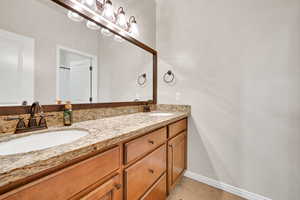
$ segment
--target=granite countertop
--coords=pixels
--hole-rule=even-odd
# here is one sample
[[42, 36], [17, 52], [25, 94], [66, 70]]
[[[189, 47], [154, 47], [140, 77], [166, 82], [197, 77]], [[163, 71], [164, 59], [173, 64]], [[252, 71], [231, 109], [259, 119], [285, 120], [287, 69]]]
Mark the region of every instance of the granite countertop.
[[[63, 130], [76, 129], [87, 130], [89, 134], [71, 143], [48, 148], [43, 150], [36, 151], [20, 154], [0, 156], [0, 187], [1, 187], [53, 167], [57, 166], [66, 162], [82, 156], [111, 146], [123, 141], [143, 134], [184, 118], [190, 114], [186, 112], [172, 112], [172, 116], [152, 116], [148, 113], [137, 113], [88, 121], [77, 123], [68, 128], [62, 127], [57, 127], [51, 128], [47, 131], [58, 130]], [[15, 138], [22, 137], [26, 135], [39, 134], [46, 131], [38, 131], [40, 132], [12, 135], [0, 136], [0, 142], [6, 141]]]

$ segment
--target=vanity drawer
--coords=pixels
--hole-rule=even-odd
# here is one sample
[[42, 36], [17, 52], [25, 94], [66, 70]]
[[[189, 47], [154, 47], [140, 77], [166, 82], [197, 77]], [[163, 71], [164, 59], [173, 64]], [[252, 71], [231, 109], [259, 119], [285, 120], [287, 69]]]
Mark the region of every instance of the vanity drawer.
[[119, 147], [117, 147], [100, 154], [74, 165], [64, 169], [51, 175], [45, 177], [41, 179], [9, 193], [4, 196], [0, 197], [1, 200], [38, 200], [42, 198], [44, 200], [65, 200], [70, 198], [74, 195], [108, 175], [118, 169], [120, 164], [120, 152]]
[[80, 199], [81, 200], [121, 200], [121, 190], [122, 192], [121, 185], [121, 179], [120, 175], [118, 175], [110, 179], [94, 190], [85, 196]]
[[149, 155], [133, 165], [127, 169], [125, 171], [126, 200], [136, 200], [140, 198], [155, 182], [166, 170], [166, 145], [163, 145]]
[[165, 127], [160, 129], [146, 135], [142, 137], [136, 139], [125, 144], [124, 148], [125, 152], [124, 160], [125, 164], [127, 164], [146, 153], [149, 152], [165, 142], [167, 138], [167, 128]]
[[171, 138], [178, 134], [179, 133], [185, 130], [187, 130], [187, 119], [182, 119], [184, 120], [181, 120], [170, 125], [169, 126], [169, 138]]
[[141, 199], [142, 200], [165, 200], [167, 195], [166, 192], [167, 182], [166, 178], [166, 174], [164, 174], [152, 187]]

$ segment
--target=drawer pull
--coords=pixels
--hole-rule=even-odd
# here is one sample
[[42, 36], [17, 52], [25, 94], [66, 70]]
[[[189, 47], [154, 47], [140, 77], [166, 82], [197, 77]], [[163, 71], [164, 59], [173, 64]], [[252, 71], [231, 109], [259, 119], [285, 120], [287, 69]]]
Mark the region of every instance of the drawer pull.
[[152, 174], [154, 174], [154, 170], [153, 169], [149, 169], [149, 172]]
[[149, 140], [148, 141], [150, 144], [154, 144], [154, 141], [153, 140]]
[[118, 190], [121, 189], [122, 185], [120, 184], [115, 184], [115, 188]]

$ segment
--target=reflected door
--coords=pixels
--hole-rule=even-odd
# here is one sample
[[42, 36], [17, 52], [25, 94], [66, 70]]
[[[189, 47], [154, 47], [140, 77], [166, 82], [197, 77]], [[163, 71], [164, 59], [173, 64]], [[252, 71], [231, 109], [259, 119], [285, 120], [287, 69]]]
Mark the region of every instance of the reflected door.
[[76, 104], [81, 103], [92, 103], [96, 94], [92, 88], [97, 88], [96, 80], [95, 82], [96, 73], [94, 65], [93, 57], [89, 57], [70, 50], [65, 49], [61, 49], [59, 52], [60, 65], [58, 70], [59, 70], [58, 77], [59, 75], [58, 87], [59, 93], [58, 98], [64, 102], [69, 101]]

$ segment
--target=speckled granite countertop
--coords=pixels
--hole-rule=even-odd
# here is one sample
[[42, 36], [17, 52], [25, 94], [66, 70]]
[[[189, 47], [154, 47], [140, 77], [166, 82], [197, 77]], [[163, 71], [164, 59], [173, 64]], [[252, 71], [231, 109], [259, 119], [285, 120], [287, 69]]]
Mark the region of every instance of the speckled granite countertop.
[[[169, 116], [152, 116], [147, 113], [138, 113], [89, 121], [77, 123], [70, 127], [66, 128], [52, 128], [48, 130], [79, 129], [89, 130], [89, 135], [83, 137], [78, 140], [71, 143], [49, 148], [47, 149], [20, 154], [4, 156], [0, 156], [0, 187], [35, 174], [42, 171], [59, 165], [63, 163], [95, 151], [111, 146], [120, 142], [143, 134], [184, 118], [190, 114], [186, 112], [172, 112], [173, 115]], [[39, 132], [14, 135], [0, 136], [0, 142], [9, 140], [13, 138], [26, 136], [24, 135], [38, 134], [44, 131], [39, 131]]]

